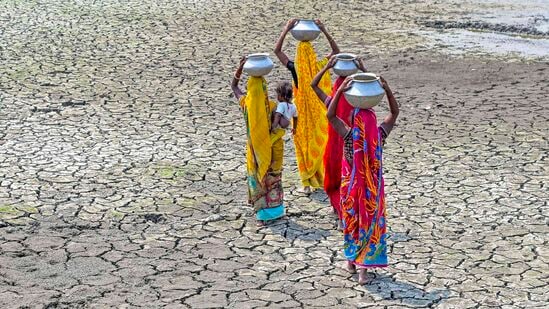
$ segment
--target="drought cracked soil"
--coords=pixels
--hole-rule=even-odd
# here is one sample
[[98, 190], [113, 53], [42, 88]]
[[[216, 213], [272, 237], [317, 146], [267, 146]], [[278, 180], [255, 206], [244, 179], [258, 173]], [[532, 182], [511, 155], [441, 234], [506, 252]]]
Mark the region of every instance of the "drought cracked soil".
[[[369, 7], [353, 1], [252, 2], [202, 1], [5, 1], [0, 4], [0, 308], [39, 307], [59, 308], [112, 307], [330, 307], [543, 308], [548, 304], [548, 119], [549, 74], [546, 61], [474, 55], [446, 56], [441, 48], [429, 48], [415, 30], [432, 14], [453, 16], [468, 8], [452, 1], [371, 1]], [[370, 282], [362, 287], [342, 269], [341, 239], [325, 195], [319, 191], [307, 198], [294, 192], [298, 181], [291, 139], [286, 141], [284, 185], [289, 218], [259, 229], [253, 224], [253, 210], [247, 206], [244, 176], [244, 125], [228, 86], [239, 55], [256, 51], [270, 51], [286, 18], [299, 15], [322, 17], [343, 50], [367, 56], [369, 70], [383, 74], [395, 90], [402, 111], [398, 123], [385, 148], [385, 166], [390, 234], [390, 268], [370, 273]], [[269, 85], [291, 77], [279, 64], [268, 77]], [[328, 51], [325, 39], [317, 42], [319, 53]], [[289, 38], [285, 49], [292, 53], [296, 44]], [[382, 115], [387, 111], [384, 105], [377, 110]]]

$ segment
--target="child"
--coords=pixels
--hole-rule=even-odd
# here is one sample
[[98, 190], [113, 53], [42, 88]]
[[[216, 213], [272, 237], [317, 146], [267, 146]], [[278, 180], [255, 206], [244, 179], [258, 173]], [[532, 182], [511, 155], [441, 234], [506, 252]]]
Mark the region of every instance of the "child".
[[341, 194], [342, 223], [344, 235], [344, 254], [347, 261], [347, 269], [353, 274], [359, 267], [359, 284], [366, 284], [366, 268], [387, 267], [386, 219], [382, 156], [382, 148], [385, 140], [396, 122], [399, 111], [398, 105], [386, 81], [381, 77], [381, 81], [389, 102], [390, 112], [378, 128], [376, 115], [373, 109], [361, 109], [355, 108], [348, 125], [336, 115], [337, 106], [343, 91], [346, 91], [351, 80], [348, 77], [337, 91], [328, 109], [327, 117], [334, 129], [343, 139], [343, 146]]
[[[295, 105], [291, 102], [293, 94], [292, 93], [292, 85], [288, 82], [281, 82], [276, 89], [278, 104], [274, 114], [274, 118], [272, 122], [271, 131], [273, 131], [279, 127], [285, 129], [290, 128], [293, 134], [295, 134], [297, 126], [297, 110]], [[292, 121], [293, 119], [293, 125], [290, 127]]]

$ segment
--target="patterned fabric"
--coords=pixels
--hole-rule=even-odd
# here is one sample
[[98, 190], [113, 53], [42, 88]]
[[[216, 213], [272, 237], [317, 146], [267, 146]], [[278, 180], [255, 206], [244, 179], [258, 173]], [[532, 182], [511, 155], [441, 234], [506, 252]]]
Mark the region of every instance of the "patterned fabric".
[[276, 109], [276, 103], [268, 100], [265, 79], [258, 77], [250, 77], [246, 96], [241, 98], [240, 103], [245, 117], [248, 138], [247, 145], [247, 178], [249, 202], [255, 208], [257, 220], [272, 220], [283, 216], [285, 212], [283, 202], [282, 173], [284, 143], [282, 138], [286, 132], [282, 129], [275, 130], [273, 134], [269, 132], [272, 112]]
[[[311, 81], [314, 77], [327, 62], [327, 58], [317, 63], [317, 57], [310, 42], [299, 42], [297, 49], [295, 64], [300, 88], [294, 87], [295, 102], [299, 116], [298, 124], [294, 140], [296, 151], [296, 157], [301, 180], [303, 185], [318, 188], [323, 185], [324, 173], [323, 156], [327, 140], [327, 132], [328, 122], [325, 116], [326, 112], [325, 106], [318, 98], [310, 86]], [[319, 85], [324, 91], [328, 92], [331, 84], [329, 73], [325, 73]]]
[[[324, 155], [325, 174], [324, 183], [324, 189], [328, 196], [332, 206], [341, 220], [342, 217], [340, 201], [341, 171], [341, 165], [343, 146], [343, 140], [334, 128], [330, 125], [328, 129], [328, 139], [326, 149]], [[339, 99], [336, 114], [340, 118], [348, 125], [350, 125], [348, 122], [353, 109], [342, 94]], [[332, 95], [333, 97], [345, 79], [345, 77], [338, 77], [334, 84], [332, 91]], [[326, 99], [325, 106], [331, 102], [331, 96]]]
[[344, 254], [347, 259], [359, 267], [387, 267], [386, 220], [384, 185], [382, 174], [382, 149], [381, 130], [377, 127], [375, 113], [370, 109], [355, 109], [353, 125], [351, 133], [353, 142], [353, 152], [352, 165], [343, 158], [342, 163], [342, 175], [341, 198], [343, 217], [344, 239]]
[[353, 159], [353, 151], [354, 153], [353, 145], [354, 143], [352, 134], [352, 130], [349, 130], [345, 137], [343, 139], [343, 145], [344, 143], [343, 152], [344, 156], [347, 161], [348, 164], [352, 165]]
[[[343, 150], [344, 156], [347, 161], [350, 165], [352, 165], [353, 159], [353, 154], [354, 150], [353, 147], [354, 143], [352, 135], [352, 130], [349, 130], [348, 132], [343, 139], [343, 143], [344, 145]], [[387, 131], [385, 123], [382, 123], [379, 127], [380, 134], [382, 147], [385, 145], [385, 141], [388, 135], [387, 136]]]

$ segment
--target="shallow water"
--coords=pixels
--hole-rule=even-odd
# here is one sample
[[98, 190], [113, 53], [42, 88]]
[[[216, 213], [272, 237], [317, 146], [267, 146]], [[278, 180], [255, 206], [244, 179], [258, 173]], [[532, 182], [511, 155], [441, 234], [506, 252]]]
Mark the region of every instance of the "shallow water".
[[532, 0], [528, 1], [502, 0], [495, 1], [491, 0], [478, 0], [479, 3], [493, 5], [495, 6], [490, 9], [481, 11], [477, 13], [471, 14], [471, 16], [482, 21], [512, 25], [523, 25], [539, 31], [545, 32], [549, 32], [549, 0]]
[[531, 58], [549, 58], [549, 39], [539, 38], [529, 38], [498, 33], [473, 31], [458, 29], [450, 31], [431, 32], [427, 34], [432, 40], [433, 47], [440, 46], [447, 47], [452, 54], [461, 54], [466, 52], [482, 54], [487, 52], [499, 55], [513, 55]]
[[[528, 1], [506, 0], [473, 0], [460, 2], [461, 11], [436, 19], [429, 20], [426, 26], [440, 29], [429, 31], [419, 31], [421, 35], [430, 39], [428, 45], [443, 48], [450, 53], [455, 54], [469, 53], [517, 56], [523, 58], [536, 58], [549, 59], [549, 0], [532, 0]], [[457, 3], [456, 1], [450, 0], [449, 3]], [[438, 20], [438, 24], [432, 23]]]

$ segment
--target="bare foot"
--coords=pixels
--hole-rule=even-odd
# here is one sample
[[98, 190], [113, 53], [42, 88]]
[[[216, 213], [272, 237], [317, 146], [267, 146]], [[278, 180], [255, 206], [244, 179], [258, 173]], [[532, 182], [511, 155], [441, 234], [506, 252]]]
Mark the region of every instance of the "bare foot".
[[352, 274], [356, 273], [356, 266], [351, 261], [347, 261], [347, 265], [346, 268], [348, 272]]
[[311, 187], [310, 186], [306, 186], [304, 187], [297, 190], [295, 190], [299, 193], [308, 195], [312, 193]]
[[264, 227], [266, 225], [264, 221], [260, 220], [257, 220], [256, 225], [258, 227]]
[[363, 269], [359, 269], [358, 274], [358, 283], [361, 285], [363, 285], [367, 283], [367, 274], [366, 269], [362, 268]]
[[338, 219], [338, 230], [342, 231], [344, 230], [342, 220]]

